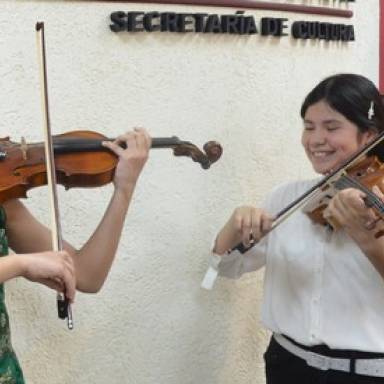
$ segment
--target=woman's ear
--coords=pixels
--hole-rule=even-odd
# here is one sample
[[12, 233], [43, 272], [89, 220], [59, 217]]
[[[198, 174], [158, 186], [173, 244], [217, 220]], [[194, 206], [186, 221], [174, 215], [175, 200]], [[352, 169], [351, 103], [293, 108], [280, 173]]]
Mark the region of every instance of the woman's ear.
[[369, 129], [369, 130], [362, 133], [361, 136], [361, 141], [363, 145], [365, 145], [372, 141], [378, 134], [378, 133], [376, 129]]

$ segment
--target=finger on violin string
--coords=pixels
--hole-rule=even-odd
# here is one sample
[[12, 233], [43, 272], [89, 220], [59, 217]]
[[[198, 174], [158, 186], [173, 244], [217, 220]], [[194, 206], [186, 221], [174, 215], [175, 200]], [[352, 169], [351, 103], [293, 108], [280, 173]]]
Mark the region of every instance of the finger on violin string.
[[124, 147], [130, 137], [134, 137], [135, 136], [135, 132], [133, 131], [127, 131], [122, 134], [118, 135], [112, 142], [120, 146], [121, 146], [123, 143]]
[[139, 147], [144, 149], [147, 150], [151, 147], [151, 138], [148, 133], [144, 128], [135, 128], [135, 131], [138, 133], [137, 138], [138, 145]]
[[[134, 150], [134, 148], [141, 147], [150, 148], [152, 140], [147, 131], [143, 128], [139, 127], [135, 127], [132, 131], [128, 131], [118, 136], [115, 140], [111, 141], [103, 141], [102, 145], [112, 150], [116, 155], [120, 156], [123, 152], [125, 150], [129, 148], [130, 152]], [[124, 148], [122, 148], [121, 144], [124, 144]]]
[[143, 127], [136, 127], [135, 126], [134, 131], [143, 135], [149, 138], [150, 136], [147, 130]]
[[375, 207], [379, 209], [382, 209], [382, 205], [380, 204], [384, 204], [384, 195], [381, 190], [377, 185], [376, 185], [372, 187], [372, 193], [365, 198], [363, 199], [367, 207], [372, 208], [370, 207]]
[[345, 218], [349, 218], [361, 216], [366, 214], [367, 208], [365, 201], [366, 197], [365, 193], [356, 189], [350, 188], [338, 192], [335, 196], [330, 202], [328, 206], [333, 217], [337, 213]]
[[365, 197], [367, 198], [363, 198], [363, 202], [364, 201], [366, 207], [369, 208], [373, 207], [375, 205], [373, 200], [369, 198]]
[[124, 150], [120, 145], [115, 142], [117, 141], [103, 141], [102, 144], [105, 147], [109, 149], [113, 152], [119, 157], [124, 151]]
[[365, 205], [364, 200], [367, 196], [368, 195], [364, 192], [360, 190], [353, 188], [348, 188], [341, 191], [336, 195], [339, 198], [335, 200], [337, 201], [341, 201], [345, 206], [352, 205], [361, 206]]
[[384, 203], [384, 195], [380, 188], [376, 185], [374, 185], [372, 189], [372, 190], [378, 198], [379, 197]]
[[372, 220], [367, 220], [365, 224], [363, 225], [366, 230], [370, 231], [374, 229], [379, 221], [381, 220], [381, 218], [377, 218]]
[[144, 133], [141, 131], [136, 131], [135, 133], [135, 137], [136, 145], [137, 149], [142, 150], [146, 148], [146, 139]]
[[144, 134], [145, 130], [143, 127], [134, 127], [133, 130], [136, 134]]
[[138, 146], [139, 134], [140, 136], [139, 132], [135, 131], [131, 131], [126, 133], [125, 133], [122, 138], [124, 138], [122, 140], [126, 145], [126, 150], [130, 150], [131, 151], [137, 148]]
[[139, 151], [140, 153], [147, 152], [148, 152], [149, 149], [151, 145], [151, 140], [148, 134], [144, 128], [139, 127], [135, 127], [132, 132], [129, 132], [126, 136], [126, 141], [127, 147], [131, 147], [131, 152], [135, 150]]

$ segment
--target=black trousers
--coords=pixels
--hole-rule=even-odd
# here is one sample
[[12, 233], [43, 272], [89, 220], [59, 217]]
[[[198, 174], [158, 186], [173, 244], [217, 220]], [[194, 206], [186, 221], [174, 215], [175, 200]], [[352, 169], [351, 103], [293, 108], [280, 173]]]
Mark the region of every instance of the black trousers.
[[[292, 354], [277, 343], [272, 336], [269, 346], [264, 355], [266, 375], [266, 383], [269, 384], [354, 384], [384, 384], [384, 378], [373, 377], [332, 370], [324, 371], [307, 365], [306, 361]], [[343, 356], [332, 356], [335, 357], [346, 357], [345, 353]]]

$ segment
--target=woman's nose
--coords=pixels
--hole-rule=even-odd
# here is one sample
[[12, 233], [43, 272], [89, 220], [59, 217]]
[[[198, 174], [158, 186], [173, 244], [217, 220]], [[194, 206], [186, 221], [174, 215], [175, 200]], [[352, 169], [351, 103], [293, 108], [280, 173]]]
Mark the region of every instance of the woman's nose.
[[311, 134], [311, 143], [314, 145], [318, 145], [325, 144], [327, 139], [327, 137], [326, 132], [320, 129], [316, 129], [313, 132], [312, 136]]

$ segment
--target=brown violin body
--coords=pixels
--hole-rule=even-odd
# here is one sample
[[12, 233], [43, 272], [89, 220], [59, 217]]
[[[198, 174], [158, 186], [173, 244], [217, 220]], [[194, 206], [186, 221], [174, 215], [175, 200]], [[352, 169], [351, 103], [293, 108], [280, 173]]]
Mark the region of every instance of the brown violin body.
[[348, 175], [358, 180], [366, 187], [371, 190], [376, 184], [384, 194], [384, 163], [379, 160], [377, 156], [371, 156], [366, 158], [347, 171]]
[[[106, 140], [112, 140], [97, 132], [82, 130], [84, 131], [74, 131], [54, 136], [53, 142], [57, 183], [63, 185], [66, 189], [74, 187], [89, 188], [102, 186], [109, 183], [113, 180], [115, 168], [118, 160], [114, 153], [103, 147], [101, 143]], [[32, 188], [42, 186], [47, 184], [44, 143], [34, 143], [28, 144], [22, 139], [21, 143], [11, 142], [8, 137], [0, 140], [0, 204], [10, 199], [26, 197], [27, 191]], [[186, 156], [191, 157], [193, 161], [200, 163], [203, 168], [207, 169], [211, 164], [219, 159], [222, 153], [222, 148], [218, 143], [212, 141], [205, 144], [204, 149], [206, 153], [202, 152], [193, 144], [180, 140], [176, 137], [168, 138], [153, 138], [152, 143], [152, 148], [173, 148], [175, 156]]]
[[[27, 191], [32, 188], [46, 185], [47, 181], [44, 147], [43, 143], [32, 144], [28, 145], [11, 142], [7, 139], [0, 139], [0, 146], [2, 154], [6, 154], [0, 161], [0, 203], [12, 198], [26, 197]], [[55, 156], [56, 174], [57, 182], [66, 188], [77, 187], [95, 187], [104, 185], [108, 183], [112, 180], [117, 160], [116, 156], [109, 151], [101, 150], [99, 151], [90, 151], [61, 153]], [[101, 140], [106, 139], [104, 136], [94, 132], [86, 131], [77, 131], [55, 136], [55, 139], [76, 138], [97, 139]]]
[[[377, 156], [371, 156], [364, 159], [346, 171], [349, 180], [351, 179], [357, 181], [356, 185], [347, 183], [338, 186], [337, 180], [334, 184], [329, 184], [324, 187], [320, 198], [312, 202], [311, 203], [311, 207], [305, 207], [304, 210], [314, 223], [325, 225], [330, 225], [333, 229], [337, 229], [341, 226], [334, 218], [330, 217], [324, 218], [324, 211], [327, 207], [330, 200], [338, 190], [350, 187], [359, 189], [365, 192], [371, 192], [373, 187], [376, 186], [384, 193], [384, 164], [379, 160]], [[376, 212], [380, 218], [384, 219], [383, 214], [380, 210]], [[366, 201], [367, 206], [371, 206], [368, 198]]]

